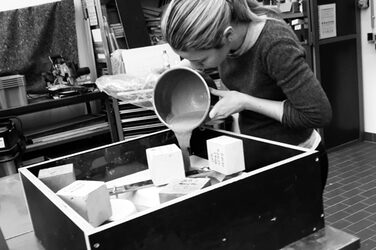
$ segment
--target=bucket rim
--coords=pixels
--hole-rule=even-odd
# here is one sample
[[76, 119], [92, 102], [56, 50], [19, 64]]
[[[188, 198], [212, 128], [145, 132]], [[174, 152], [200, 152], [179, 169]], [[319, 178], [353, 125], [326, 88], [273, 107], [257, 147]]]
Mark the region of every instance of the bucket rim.
[[184, 66], [176, 66], [165, 71], [159, 76], [155, 85], [154, 84], [153, 93], [153, 97], [152, 102], [155, 113], [160, 121], [169, 128], [171, 129], [171, 126], [162, 118], [157, 110], [155, 102], [155, 91], [157, 87], [159, 82], [165, 75], [178, 70], [183, 70], [188, 71], [196, 75], [203, 83], [208, 99], [204, 114], [200, 120], [194, 128], [198, 127], [206, 120], [210, 110], [211, 102], [211, 96], [209, 87], [207, 84], [205, 79], [201, 73], [194, 69]]

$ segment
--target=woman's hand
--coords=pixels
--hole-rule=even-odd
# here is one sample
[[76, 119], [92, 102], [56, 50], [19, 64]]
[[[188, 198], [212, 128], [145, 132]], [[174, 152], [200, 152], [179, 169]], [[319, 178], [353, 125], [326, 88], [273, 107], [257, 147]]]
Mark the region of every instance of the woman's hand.
[[282, 121], [283, 111], [283, 101], [278, 101], [270, 100], [259, 98], [236, 91], [220, 90], [210, 88], [211, 95], [212, 94], [220, 97], [220, 99], [214, 106], [210, 112], [209, 117], [213, 120], [223, 119], [231, 115], [239, 112], [243, 110], [248, 110], [259, 113], [272, 118], [280, 122]]
[[244, 108], [244, 103], [246, 100], [246, 95], [237, 91], [219, 90], [212, 88], [210, 88], [210, 93], [221, 98], [219, 100], [212, 109], [209, 114], [209, 117], [213, 120], [223, 119], [231, 115], [239, 112], [243, 110]]

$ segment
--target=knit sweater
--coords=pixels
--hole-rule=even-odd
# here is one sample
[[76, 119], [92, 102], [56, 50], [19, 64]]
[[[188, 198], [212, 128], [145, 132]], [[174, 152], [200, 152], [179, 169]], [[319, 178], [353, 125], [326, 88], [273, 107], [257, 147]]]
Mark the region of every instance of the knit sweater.
[[219, 67], [219, 74], [225, 86], [231, 90], [235, 90], [255, 97], [279, 101], [284, 101], [282, 122], [252, 111], [244, 110], [239, 113], [239, 125], [241, 133], [296, 145], [305, 141], [312, 134], [312, 129], [326, 126], [331, 121], [331, 109], [330, 104], [325, 93], [305, 59], [305, 50], [300, 44], [294, 32], [285, 22], [268, 19], [256, 42], [248, 51], [237, 57], [228, 57]]

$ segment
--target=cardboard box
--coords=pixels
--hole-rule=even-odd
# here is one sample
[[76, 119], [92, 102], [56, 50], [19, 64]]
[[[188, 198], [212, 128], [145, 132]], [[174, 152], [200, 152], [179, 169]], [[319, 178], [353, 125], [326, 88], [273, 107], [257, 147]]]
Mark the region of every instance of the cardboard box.
[[136, 48], [130, 49], [125, 49], [119, 50], [118, 54], [122, 55], [116, 60], [123, 62], [124, 67], [126, 74], [129, 74], [133, 76], [137, 76], [141, 77], [146, 75], [154, 70], [169, 66], [171, 67], [178, 64], [181, 60], [179, 55], [175, 53], [173, 49], [166, 43], [164, 44]]

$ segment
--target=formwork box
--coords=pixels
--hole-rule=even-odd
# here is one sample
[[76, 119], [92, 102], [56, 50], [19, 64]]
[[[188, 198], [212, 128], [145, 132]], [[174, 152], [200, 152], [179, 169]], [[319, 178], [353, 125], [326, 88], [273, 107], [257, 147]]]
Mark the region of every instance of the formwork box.
[[43, 246], [47, 249], [102, 249], [106, 250], [117, 249], [225, 249], [279, 249], [324, 227], [324, 219], [318, 152], [276, 142], [214, 129], [207, 128], [194, 130], [191, 140], [191, 154], [207, 159], [206, 140], [223, 135], [235, 137], [243, 140], [246, 170], [243, 174], [167, 202], [152, 208], [144, 210], [122, 220], [103, 224], [97, 227], [93, 227], [37, 178], [40, 169], [66, 164], [73, 162], [77, 179], [97, 180], [108, 181], [147, 169], [146, 148], [164, 145], [177, 142], [172, 131], [166, 130], [130, 140], [115, 143], [33, 165], [20, 169], [20, 174], [35, 233]]

